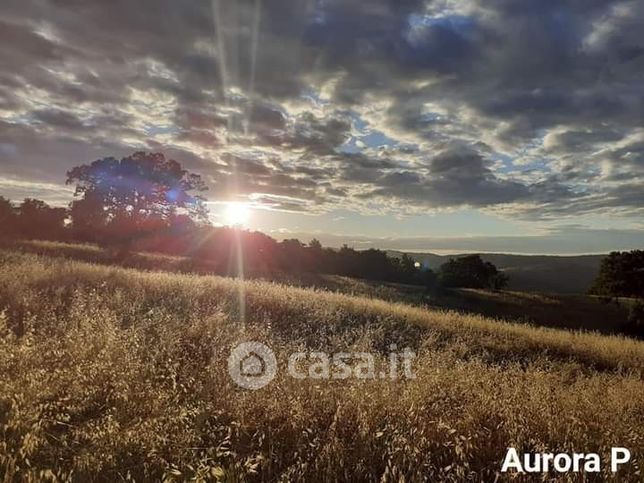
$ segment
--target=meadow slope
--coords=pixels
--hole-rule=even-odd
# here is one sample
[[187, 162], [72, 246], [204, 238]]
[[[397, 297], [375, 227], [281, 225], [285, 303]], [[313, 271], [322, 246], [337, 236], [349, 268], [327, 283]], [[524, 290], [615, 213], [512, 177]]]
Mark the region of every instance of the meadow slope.
[[[146, 272], [1, 250], [0, 255], [0, 453], [0, 478], [4, 481], [216, 480], [223, 481], [487, 481], [512, 478], [498, 473], [508, 445], [523, 451], [599, 452], [606, 458], [611, 446], [628, 446], [636, 459], [616, 475], [605, 464], [600, 475], [589, 475], [588, 480], [641, 481], [644, 441], [644, 343], [620, 337], [538, 328], [378, 300], [261, 282], [243, 282], [217, 277]], [[413, 364], [416, 379], [378, 380], [297, 380], [284, 375], [287, 355], [295, 350], [371, 351], [383, 360], [390, 344], [412, 348], [418, 355]], [[232, 346], [247, 340], [262, 341], [275, 350], [280, 368], [275, 381], [257, 392], [240, 389], [229, 379], [226, 361]], [[549, 475], [574, 482], [574, 476]]]
[[[603, 302], [599, 297], [584, 295], [565, 295], [559, 294], [465, 289], [453, 289], [429, 292], [422, 286], [376, 281], [343, 276], [309, 272], [299, 273], [273, 272], [269, 273], [246, 273], [247, 278], [266, 280], [293, 286], [320, 288], [325, 290], [437, 309], [447, 309], [469, 314], [475, 314], [539, 326], [577, 330], [596, 331], [607, 334], [623, 334], [628, 319], [630, 301], [622, 298], [619, 304]], [[0, 243], [0, 247], [13, 251], [38, 254], [50, 257], [60, 257], [104, 265], [178, 273], [194, 273], [204, 275], [216, 274], [208, 262], [192, 260], [188, 257], [171, 256], [155, 253], [133, 252], [123, 259], [95, 245], [33, 240], [14, 240], [9, 242]]]

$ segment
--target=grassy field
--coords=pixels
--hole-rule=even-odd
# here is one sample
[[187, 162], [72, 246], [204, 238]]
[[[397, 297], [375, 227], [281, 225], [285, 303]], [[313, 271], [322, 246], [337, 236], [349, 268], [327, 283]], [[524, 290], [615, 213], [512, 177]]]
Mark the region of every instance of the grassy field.
[[493, 318], [538, 326], [576, 330], [594, 331], [606, 334], [617, 334], [622, 332], [628, 320], [628, 310], [632, 300], [621, 298], [618, 303], [602, 301], [599, 297], [582, 294], [575, 295], [508, 291], [496, 291], [472, 289], [448, 289], [435, 293], [428, 293], [423, 287], [391, 283], [386, 283], [329, 275], [311, 274], [303, 277], [293, 277], [283, 280], [290, 285], [299, 285], [355, 295], [400, 302], [432, 309], [446, 309], [458, 311], [464, 314], [476, 314]]
[[[582, 294], [531, 293], [527, 292], [505, 291], [492, 292], [483, 290], [453, 289], [438, 293], [428, 293], [423, 287], [358, 279], [340, 276], [315, 273], [292, 274], [284, 273], [258, 274], [248, 273], [246, 277], [271, 281], [291, 285], [318, 289], [409, 304], [434, 309], [448, 309], [467, 314], [476, 314], [504, 320], [548, 327], [601, 332], [605, 334], [618, 334], [622, 332], [628, 318], [629, 300], [622, 299], [619, 304], [602, 302], [599, 298]], [[187, 258], [148, 253], [132, 253], [123, 259], [116, 259], [107, 252], [93, 245], [87, 245], [40, 241], [15, 241], [4, 245], [6, 249], [55, 257], [60, 257], [111, 266], [115, 264], [130, 268], [178, 273], [197, 273], [206, 274], [210, 271], [207, 263], [196, 264]]]
[[[608, 453], [614, 445], [629, 447], [635, 460], [614, 476], [605, 464], [596, 480], [640, 481], [644, 435], [644, 343], [624, 338], [538, 328], [379, 300], [260, 282], [240, 282], [223, 278], [138, 271], [0, 250], [0, 467], [0, 480], [13, 481], [219, 480], [224, 481], [448, 481], [510, 479], [498, 473], [508, 445], [521, 451], [568, 451]], [[286, 356], [296, 350], [371, 351], [383, 360], [390, 343], [412, 348], [418, 355], [413, 364], [416, 379], [336, 380], [294, 379], [285, 375]], [[229, 379], [226, 361], [232, 346], [247, 340], [262, 341], [275, 350], [280, 370], [274, 381], [259, 391], [242, 390]]]

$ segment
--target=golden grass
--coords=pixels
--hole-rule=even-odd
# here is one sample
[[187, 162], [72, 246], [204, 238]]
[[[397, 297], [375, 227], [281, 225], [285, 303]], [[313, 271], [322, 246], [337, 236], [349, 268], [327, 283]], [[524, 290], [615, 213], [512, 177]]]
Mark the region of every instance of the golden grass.
[[[101, 480], [338, 481], [494, 481], [508, 445], [523, 451], [567, 451], [608, 453], [613, 445], [629, 447], [636, 460], [614, 476], [604, 464], [602, 480], [641, 481], [640, 460], [644, 446], [644, 343], [629, 339], [538, 328], [364, 298], [260, 282], [241, 283], [223, 278], [143, 272], [3, 251], [0, 256], [0, 479], [7, 481]], [[383, 354], [391, 343], [416, 350], [415, 380], [297, 380], [284, 375], [287, 354], [304, 347], [332, 352], [363, 350]], [[262, 340], [276, 351], [281, 370], [272, 384], [256, 392], [239, 389], [228, 378], [226, 362], [230, 348], [245, 340]], [[246, 327], [240, 326], [239, 288], [245, 292]]]
[[[425, 307], [443, 308], [540, 326], [575, 330], [596, 331], [606, 334], [621, 333], [628, 319], [628, 306], [634, 302], [621, 297], [619, 305], [602, 303], [599, 298], [586, 295], [562, 295], [504, 291], [494, 292], [472, 289], [458, 289], [428, 294], [424, 287], [392, 283], [380, 283], [373, 281], [328, 274], [271, 272], [267, 273], [247, 273], [245, 278], [267, 280], [294, 286], [320, 288], [325, 290]], [[134, 252], [124, 257], [115, 255], [94, 245], [34, 240], [5, 240], [0, 246], [13, 251], [36, 254], [58, 258], [64, 258], [111, 266], [119, 266], [141, 270], [180, 273], [212, 274], [218, 268], [207, 262], [191, 260], [190, 258], [143, 252]]]

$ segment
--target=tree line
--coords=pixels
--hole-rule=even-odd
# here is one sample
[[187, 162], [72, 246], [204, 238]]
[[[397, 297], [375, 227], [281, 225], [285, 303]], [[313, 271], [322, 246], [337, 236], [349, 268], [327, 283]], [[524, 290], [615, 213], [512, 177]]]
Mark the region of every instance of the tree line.
[[278, 241], [263, 233], [228, 227], [217, 227], [210, 224], [203, 192], [208, 189], [201, 177], [184, 169], [181, 164], [158, 153], [138, 152], [121, 159], [105, 158], [73, 168], [67, 174], [67, 184], [75, 186], [74, 199], [67, 208], [53, 207], [40, 200], [29, 198], [17, 205], [0, 196], [0, 223], [4, 237], [95, 243], [112, 252], [115, 258], [126, 257], [131, 251], [147, 251], [192, 258], [197, 267], [201, 264], [216, 274], [234, 275], [241, 271], [254, 274], [317, 272], [375, 280], [421, 285], [431, 288], [442, 287], [503, 288], [507, 283], [507, 277], [475, 254], [449, 261], [436, 272], [417, 263], [407, 253], [397, 259], [378, 249], [356, 250], [346, 245], [338, 249], [324, 248], [316, 238], [305, 244], [296, 239]]

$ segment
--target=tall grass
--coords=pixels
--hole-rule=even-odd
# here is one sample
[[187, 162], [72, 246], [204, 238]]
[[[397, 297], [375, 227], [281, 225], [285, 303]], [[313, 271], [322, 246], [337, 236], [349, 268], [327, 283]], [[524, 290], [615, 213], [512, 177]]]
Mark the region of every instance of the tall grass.
[[[0, 253], [0, 477], [7, 481], [180, 480], [261, 481], [489, 481], [512, 478], [498, 473], [508, 445], [523, 451], [599, 452], [607, 462], [611, 445], [628, 446], [636, 459], [614, 476], [605, 463], [597, 480], [641, 481], [640, 461], [644, 444], [644, 343], [623, 338], [541, 329], [376, 300], [260, 282], [244, 282], [246, 324], [240, 324], [239, 282], [224, 278], [142, 272], [4, 251]], [[284, 375], [288, 353], [305, 348], [329, 351], [373, 351], [382, 357], [391, 343], [417, 351], [413, 380], [297, 380]], [[230, 348], [247, 339], [263, 341], [276, 351], [280, 368], [277, 378], [263, 390], [247, 391], [234, 386], [225, 369]], [[575, 481], [573, 474], [557, 477]]]

